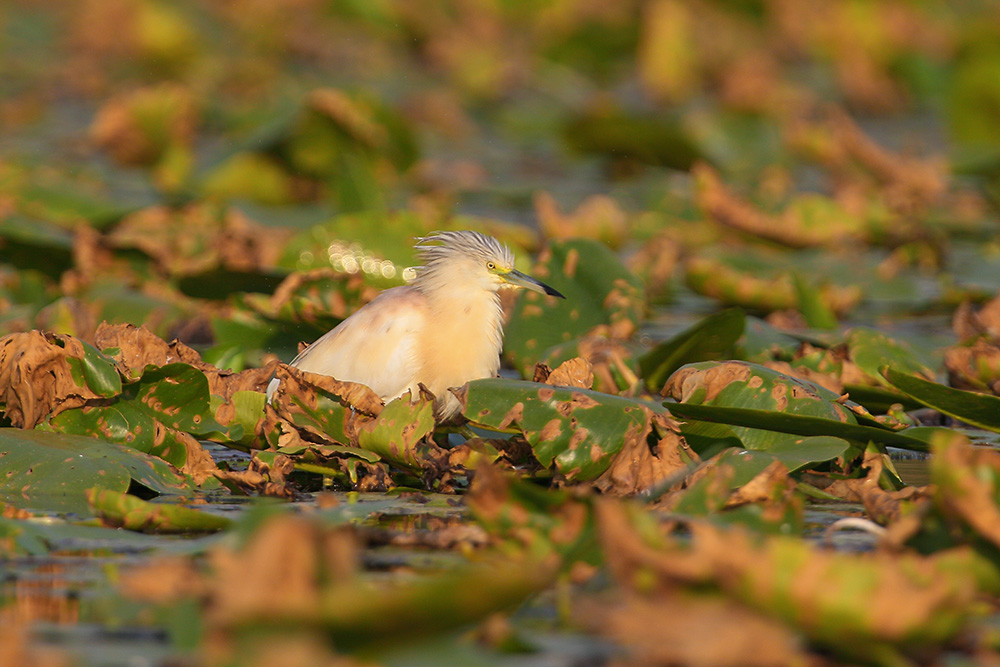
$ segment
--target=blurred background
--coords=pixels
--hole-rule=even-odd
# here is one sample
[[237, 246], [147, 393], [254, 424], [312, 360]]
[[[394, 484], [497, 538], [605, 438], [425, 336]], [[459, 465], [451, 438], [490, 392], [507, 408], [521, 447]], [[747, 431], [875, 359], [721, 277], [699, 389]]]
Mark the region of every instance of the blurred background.
[[21, 0], [0, 8], [0, 334], [39, 327], [89, 338], [100, 321], [144, 323], [163, 338], [177, 336], [203, 350], [207, 361], [236, 369], [293, 354], [297, 341], [313, 339], [382, 287], [400, 282], [412, 261], [412, 237], [438, 228], [474, 228], [498, 235], [517, 249], [525, 270], [546, 240], [582, 235], [617, 249], [645, 284], [649, 303], [674, 309], [650, 330], [664, 332], [724, 304], [736, 304], [794, 326], [810, 293], [835, 318], [872, 322], [906, 313], [947, 315], [959, 301], [988, 299], [1000, 283], [1000, 253], [995, 238], [1000, 182], [1000, 10], [995, 2], [910, 0], [647, 0], [422, 0]]

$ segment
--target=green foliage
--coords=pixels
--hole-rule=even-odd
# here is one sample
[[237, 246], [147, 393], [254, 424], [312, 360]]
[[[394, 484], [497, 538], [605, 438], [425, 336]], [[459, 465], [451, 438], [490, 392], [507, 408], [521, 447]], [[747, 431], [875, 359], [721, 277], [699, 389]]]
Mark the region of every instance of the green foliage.
[[188, 508], [181, 505], [148, 502], [131, 495], [99, 487], [93, 487], [85, 491], [86, 499], [97, 516], [107, 524], [133, 531], [162, 534], [179, 533], [183, 534], [213, 532], [231, 527], [232, 521], [226, 517]]
[[519, 433], [528, 441], [537, 460], [545, 467], [552, 466], [569, 480], [584, 481], [595, 479], [608, 468], [614, 455], [620, 451], [626, 440], [646, 437], [651, 427], [651, 414], [663, 411], [650, 403], [586, 390], [552, 386], [530, 382], [501, 379], [485, 379], [467, 383], [463, 400], [463, 414], [473, 425], [492, 430]]
[[191, 491], [191, 484], [161, 459], [105, 440], [77, 435], [30, 430], [3, 428], [0, 432], [0, 492], [13, 503], [21, 499], [33, 502], [40, 497], [43, 504], [45, 496], [82, 496], [87, 489], [98, 485], [120, 493], [125, 491], [133, 481], [156, 493], [165, 494], [182, 494]]
[[563, 242], [553, 242], [541, 262], [531, 273], [566, 296], [564, 301], [527, 291], [519, 295], [513, 315], [505, 330], [504, 354], [524, 375], [528, 375], [536, 362], [544, 357], [548, 349], [583, 335], [600, 325], [633, 329], [644, 319], [645, 302], [641, 282], [627, 270], [615, 254], [604, 245], [584, 238]]
[[725, 310], [706, 318], [684, 331], [658, 345], [639, 359], [639, 367], [648, 388], [653, 391], [659, 390], [670, 375], [680, 367], [689, 363], [715, 360], [726, 358], [727, 353], [731, 353], [736, 342], [744, 335], [745, 315], [741, 309], [736, 308]]

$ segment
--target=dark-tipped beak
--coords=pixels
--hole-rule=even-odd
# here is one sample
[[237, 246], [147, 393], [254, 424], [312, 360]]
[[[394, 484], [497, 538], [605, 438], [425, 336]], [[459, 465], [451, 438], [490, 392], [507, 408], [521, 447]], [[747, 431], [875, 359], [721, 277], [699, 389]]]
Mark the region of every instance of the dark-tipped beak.
[[534, 278], [516, 270], [512, 270], [503, 275], [503, 280], [512, 286], [528, 289], [537, 292], [560, 298], [566, 298], [562, 293]]

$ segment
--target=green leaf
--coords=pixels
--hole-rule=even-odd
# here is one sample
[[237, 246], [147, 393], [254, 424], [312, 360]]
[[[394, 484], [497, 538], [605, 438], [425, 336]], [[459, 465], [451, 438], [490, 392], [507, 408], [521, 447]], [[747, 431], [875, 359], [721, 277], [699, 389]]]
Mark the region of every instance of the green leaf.
[[0, 432], [0, 494], [12, 501], [53, 496], [82, 496], [86, 489], [98, 485], [119, 492], [127, 491], [132, 480], [159, 494], [185, 494], [191, 490], [190, 482], [159, 458], [141, 453], [125, 446], [93, 438], [34, 430], [2, 428]]
[[889, 368], [883, 369], [882, 374], [889, 383], [913, 399], [928, 407], [972, 425], [991, 431], [1000, 432], [1000, 397], [957, 389]]
[[640, 280], [625, 267], [614, 252], [603, 244], [586, 238], [551, 243], [532, 273], [536, 277], [564, 294], [566, 299], [557, 299], [529, 291], [519, 295], [510, 321], [505, 330], [504, 354], [525, 376], [529, 376], [536, 361], [543, 359], [550, 348], [584, 335], [599, 325], [616, 325], [635, 328], [642, 322], [645, 305], [644, 291]]
[[732, 349], [738, 339], [743, 335], [746, 316], [741, 308], [731, 308], [709, 316], [684, 331], [661, 343], [639, 359], [639, 368], [648, 388], [653, 391], [658, 391], [670, 375], [683, 365], [690, 363], [724, 358]]
[[148, 366], [138, 381], [125, 386], [121, 394], [109, 405], [83, 407], [64, 411], [49, 420], [46, 426], [59, 432], [95, 436], [130, 446], [142, 452], [153, 454], [179, 467], [187, 462], [187, 445], [178, 438], [178, 432], [199, 436], [222, 432], [226, 429], [216, 422], [211, 408], [208, 381], [203, 372], [187, 364], [175, 363], [160, 367]]
[[122, 389], [122, 381], [113, 359], [99, 351], [91, 345], [81, 340], [80, 342], [84, 350], [84, 358], [79, 358], [71, 356], [66, 357], [72, 377], [78, 386], [86, 386], [100, 396], [111, 397], [120, 393]]
[[838, 327], [838, 319], [824, 299], [821, 291], [802, 277], [800, 273], [796, 272], [792, 274], [798, 302], [798, 309], [810, 328], [832, 330]]
[[866, 327], [855, 327], [850, 330], [845, 338], [851, 360], [877, 384], [887, 387], [888, 383], [881, 375], [880, 370], [887, 366], [898, 372], [920, 376], [929, 380], [933, 379], [934, 373], [909, 346], [874, 329]]
[[840, 437], [822, 435], [805, 437], [793, 442], [780, 444], [768, 449], [767, 453], [779, 460], [792, 472], [812, 467], [817, 464], [832, 460], [844, 455], [853, 446], [847, 440]]
[[522, 433], [532, 447], [535, 456], [544, 467], [553, 466], [569, 480], [584, 481], [595, 479], [607, 469], [614, 454], [621, 450], [627, 438], [638, 437], [647, 430], [651, 414], [664, 411], [658, 405], [594, 391], [551, 386], [532, 382], [504, 379], [485, 379], [469, 382], [462, 391], [463, 414], [473, 425], [491, 430]]
[[86, 498], [96, 515], [109, 525], [139, 532], [164, 534], [181, 533], [197, 533], [214, 532], [227, 529], [232, 525], [232, 521], [226, 517], [185, 507], [181, 505], [149, 502], [128, 494], [100, 487], [94, 487], [85, 491]]
[[377, 453], [383, 460], [409, 468], [423, 468], [427, 461], [427, 450], [431, 447], [425, 441], [426, 437], [434, 432], [435, 422], [433, 411], [433, 401], [422, 398], [411, 404], [409, 392], [389, 402], [374, 421], [364, 424], [358, 434], [358, 442], [364, 449]]
[[665, 407], [677, 418], [716, 422], [738, 427], [766, 430], [803, 436], [826, 436], [864, 443], [869, 441], [914, 451], [927, 452], [931, 448], [923, 440], [898, 432], [825, 418], [765, 410], [680, 403], [663, 403]]
[[[749, 409], [764, 415], [779, 415], [789, 413], [814, 417], [833, 422], [854, 424], [857, 420], [854, 414], [838, 401], [838, 395], [826, 389], [760, 365], [739, 361], [711, 362], [687, 364], [670, 377], [665, 387], [665, 393], [684, 403], [719, 407]], [[747, 449], [765, 450], [782, 443], [789, 443], [796, 440], [779, 429], [771, 429], [765, 425], [757, 429], [748, 428], [744, 424], [723, 421], [732, 427]], [[802, 435], [826, 435], [821, 432]]]

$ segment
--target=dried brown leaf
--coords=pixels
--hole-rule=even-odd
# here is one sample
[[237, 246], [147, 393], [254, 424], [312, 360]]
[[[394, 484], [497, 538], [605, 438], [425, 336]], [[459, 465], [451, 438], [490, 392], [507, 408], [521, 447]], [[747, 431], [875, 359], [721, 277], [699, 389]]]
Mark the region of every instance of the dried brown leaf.
[[71, 409], [105, 400], [84, 383], [81, 387], [74, 378], [68, 358], [82, 359], [85, 353], [82, 343], [75, 337], [33, 330], [29, 332], [11, 334], [0, 339], [0, 404], [5, 405], [5, 415], [15, 427], [32, 428], [49, 416], [54, 416], [65, 410]]
[[[618, 495], [631, 495], [648, 491], [687, 466], [690, 461], [698, 461], [698, 455], [689, 448], [680, 432], [678, 424], [667, 415], [654, 414], [644, 407], [646, 415], [643, 429], [630, 429], [625, 435], [623, 447], [613, 458], [609, 467], [593, 484], [603, 492]], [[654, 445], [650, 445], [649, 441], [656, 425], [658, 433], [663, 434]]]

